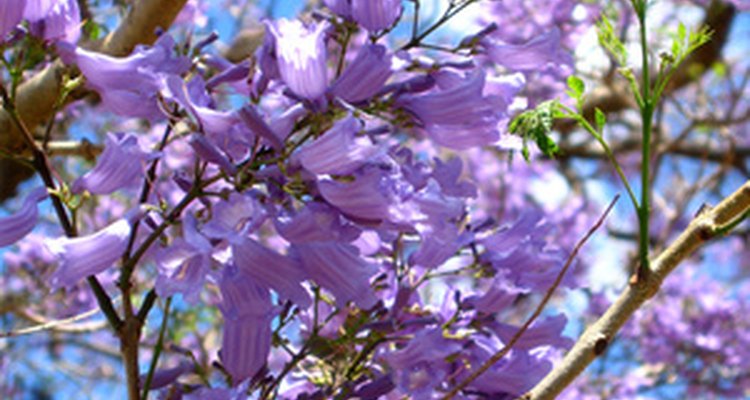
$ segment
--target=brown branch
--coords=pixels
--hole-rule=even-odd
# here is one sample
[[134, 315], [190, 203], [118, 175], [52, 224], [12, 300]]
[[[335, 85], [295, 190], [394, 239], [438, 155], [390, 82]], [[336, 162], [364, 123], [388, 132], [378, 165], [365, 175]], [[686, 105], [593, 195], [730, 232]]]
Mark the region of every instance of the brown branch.
[[750, 180], [714, 208], [705, 210], [696, 217], [675, 241], [650, 263], [652, 269], [650, 273], [639, 276], [631, 281], [620, 296], [609, 308], [602, 317], [588, 328], [556, 368], [521, 399], [530, 400], [553, 399], [567, 387], [590, 363], [604, 352], [622, 326], [645, 302], [656, 294], [665, 278], [683, 261], [687, 258], [703, 244], [715, 237], [718, 232], [744, 216], [750, 209]]
[[556, 290], [559, 286], [564, 276], [572, 263], [583, 246], [602, 224], [616, 203], [619, 198], [618, 194], [611, 202], [604, 212], [596, 222], [582, 238], [578, 241], [552, 285], [545, 294], [542, 300], [531, 315], [517, 332], [515, 333], [506, 346], [492, 356], [468, 377], [453, 388], [443, 398], [443, 400], [448, 400], [453, 398], [460, 391], [480, 376], [509, 353], [514, 346], [540, 315]]
[[[112, 56], [127, 56], [137, 44], [150, 44], [155, 41], [157, 29], [167, 30], [187, 0], [142, 0], [135, 3], [118, 27], [101, 42], [93, 45], [93, 49]], [[62, 80], [65, 75], [73, 75], [73, 71], [57, 60], [19, 86], [15, 101], [18, 112], [25, 125], [32, 131], [37, 127], [54, 116], [56, 102], [61, 91]], [[33, 171], [23, 167], [18, 163], [12, 160], [2, 159], [0, 163], [0, 202], [15, 195], [16, 185], [33, 175]], [[6, 111], [0, 111], [0, 149], [12, 154], [28, 153], [29, 148], [24, 142], [22, 135], [13, 122], [11, 117]], [[79, 99], [87, 93], [82, 92], [75, 95], [71, 100]]]

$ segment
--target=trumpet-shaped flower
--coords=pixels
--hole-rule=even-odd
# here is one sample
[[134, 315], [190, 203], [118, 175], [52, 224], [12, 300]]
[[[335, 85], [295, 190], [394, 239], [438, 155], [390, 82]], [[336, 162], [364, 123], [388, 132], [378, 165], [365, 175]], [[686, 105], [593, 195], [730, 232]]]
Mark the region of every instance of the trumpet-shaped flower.
[[143, 209], [139, 208], [130, 211], [124, 218], [120, 219], [101, 230], [90, 235], [70, 238], [64, 237], [52, 240], [46, 243], [47, 247], [60, 261], [59, 268], [51, 275], [50, 284], [53, 289], [72, 286], [84, 278], [104, 271], [117, 261], [122, 255], [126, 249], [132, 230], [133, 223], [145, 214]]
[[24, 11], [24, 17], [30, 22], [30, 30], [32, 34], [45, 40], [62, 40], [71, 43], [75, 43], [80, 36], [81, 19], [79, 6], [77, 0], [26, 0], [26, 7]]
[[320, 137], [299, 152], [299, 158], [303, 167], [309, 171], [318, 174], [330, 174], [345, 175], [353, 172], [362, 165], [376, 153], [378, 148], [366, 137], [359, 138], [355, 136], [361, 128], [361, 123], [355, 118], [351, 116], [347, 117], [335, 123], [333, 127], [327, 131]]
[[462, 77], [452, 73], [438, 80], [439, 89], [423, 94], [407, 94], [398, 97], [397, 103], [416, 118], [418, 124], [423, 127], [434, 141], [443, 146], [455, 149], [461, 149], [493, 143], [499, 139], [499, 133], [497, 125], [504, 113], [503, 102], [498, 96], [484, 96], [485, 76], [483, 72], [478, 71], [466, 77]]
[[568, 64], [571, 62], [570, 55], [563, 50], [561, 43], [561, 35], [559, 29], [555, 27], [548, 32], [538, 36], [523, 44], [518, 45], [508, 44], [497, 42], [488, 37], [481, 39], [479, 43], [492, 61], [513, 71], [531, 71], [541, 69], [545, 67], [549, 64]]
[[198, 301], [205, 277], [209, 270], [212, 260], [212, 254], [213, 248], [207, 238], [200, 234], [197, 229], [197, 221], [190, 213], [184, 218], [183, 231], [183, 237], [177, 239], [156, 255], [156, 261], [159, 271], [155, 286], [157, 294], [162, 297], [167, 297], [180, 292], [187, 301], [194, 304]]
[[402, 13], [402, 0], [352, 0], [351, 5], [353, 18], [363, 27], [369, 31], [373, 32], [385, 29], [391, 27]]
[[79, 193], [87, 190], [94, 194], [108, 194], [137, 183], [144, 175], [146, 160], [153, 157], [141, 148], [137, 136], [130, 133], [112, 133], [107, 136], [105, 149], [94, 168], [75, 181], [71, 187], [72, 193]]
[[17, 0], [15, 1], [5, 0], [0, 2], [0, 43], [4, 38], [10, 32], [20, 23], [24, 13], [24, 9], [26, 8], [26, 0]]
[[313, 100], [323, 95], [327, 87], [327, 76], [325, 34], [329, 26], [326, 22], [311, 26], [305, 26], [301, 21], [281, 19], [275, 22], [266, 22], [266, 28], [275, 40], [275, 50], [279, 72], [283, 81], [294, 94], [306, 99]]
[[361, 48], [352, 62], [344, 70], [341, 75], [332, 85], [330, 90], [332, 94], [348, 102], [353, 103], [361, 102], [367, 100], [381, 90], [386, 82], [392, 74], [391, 61], [391, 55], [387, 53], [387, 49], [383, 46], [374, 44], [368, 44]]
[[224, 328], [222, 346], [219, 356], [225, 368], [237, 382], [253, 376], [264, 366], [271, 348], [271, 322], [276, 312], [271, 302], [269, 290], [255, 284], [251, 278], [231, 264], [225, 268], [219, 283], [222, 297], [222, 302], [219, 307], [224, 317]]
[[47, 197], [47, 188], [37, 188], [30, 193], [26, 198], [21, 208], [14, 214], [8, 217], [0, 218], [0, 247], [8, 246], [16, 242], [28, 234], [33, 229], [37, 222], [38, 214], [37, 203]]
[[161, 77], [166, 74], [182, 74], [190, 68], [190, 61], [187, 57], [176, 55], [174, 39], [165, 34], [160, 37], [153, 46], [137, 46], [132, 54], [122, 59], [90, 51], [64, 43], [58, 44], [58, 50], [62, 59], [68, 64], [76, 64], [86, 78], [87, 84], [101, 95], [103, 105], [111, 111], [124, 116], [146, 118], [154, 120], [163, 119], [163, 114], [157, 103], [157, 96], [163, 85]]

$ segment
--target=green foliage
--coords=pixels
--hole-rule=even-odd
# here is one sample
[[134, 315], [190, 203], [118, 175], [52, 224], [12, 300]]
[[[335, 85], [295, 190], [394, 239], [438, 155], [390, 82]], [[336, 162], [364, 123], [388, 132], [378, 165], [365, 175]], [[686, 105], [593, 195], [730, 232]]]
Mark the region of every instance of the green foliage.
[[688, 33], [684, 24], [680, 23], [678, 26], [678, 30], [674, 36], [671, 48], [671, 56], [677, 66], [688, 56], [699, 47], [708, 42], [711, 38], [711, 32], [708, 27], [704, 26], [698, 30]]
[[604, 127], [606, 124], [606, 115], [602, 110], [597, 107], [595, 109], [595, 119], [597, 130], [602, 133]]
[[619, 38], [612, 24], [606, 16], [603, 16], [601, 21], [597, 25], [597, 32], [600, 45], [606, 49], [615, 59], [620, 66], [625, 66], [627, 63], [628, 55], [625, 46]]
[[567, 83], [569, 90], [565, 91], [570, 97], [576, 100], [577, 110], [578, 108], [579, 112], [583, 109], [583, 101], [585, 89], [585, 85], [582, 79], [574, 75], [570, 75], [567, 80]]
[[525, 160], [529, 162], [529, 152], [527, 141], [531, 140], [535, 142], [540, 151], [545, 155], [549, 157], [554, 157], [559, 151], [559, 147], [549, 135], [552, 131], [554, 120], [564, 116], [560, 109], [560, 104], [556, 99], [539, 104], [535, 109], [526, 111], [515, 117], [511, 122], [509, 126], [509, 132], [523, 138], [523, 145], [522, 154]]

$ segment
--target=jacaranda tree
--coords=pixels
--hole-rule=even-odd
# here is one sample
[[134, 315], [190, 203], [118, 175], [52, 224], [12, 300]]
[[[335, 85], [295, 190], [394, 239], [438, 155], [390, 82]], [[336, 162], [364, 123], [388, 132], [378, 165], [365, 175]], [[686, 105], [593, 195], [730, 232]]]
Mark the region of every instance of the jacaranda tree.
[[750, 268], [744, 220], [750, 212], [750, 14], [747, 0], [574, 1], [570, 0], [330, 0], [305, 2], [232, 0], [0, 0], [0, 193], [5, 211], [0, 217], [0, 397], [7, 398], [362, 399], [741, 398], [750, 395]]

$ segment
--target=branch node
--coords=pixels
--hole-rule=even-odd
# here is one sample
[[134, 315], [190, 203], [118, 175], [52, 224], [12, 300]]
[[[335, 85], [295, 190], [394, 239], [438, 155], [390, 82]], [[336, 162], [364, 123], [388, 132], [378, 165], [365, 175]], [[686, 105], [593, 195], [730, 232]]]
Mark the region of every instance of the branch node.
[[609, 343], [609, 338], [605, 335], [603, 333], [598, 337], [596, 338], [595, 343], [593, 348], [595, 356], [597, 356], [597, 357], [601, 355], [605, 352], [608, 347]]

